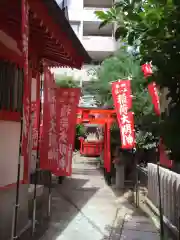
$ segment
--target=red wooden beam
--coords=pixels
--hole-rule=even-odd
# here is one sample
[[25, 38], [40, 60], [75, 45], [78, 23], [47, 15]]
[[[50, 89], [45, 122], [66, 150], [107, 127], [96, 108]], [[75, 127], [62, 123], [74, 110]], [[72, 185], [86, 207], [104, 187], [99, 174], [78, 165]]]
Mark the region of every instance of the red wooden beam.
[[20, 122], [21, 118], [21, 114], [17, 112], [13, 112], [4, 110], [1, 110], [0, 113], [0, 120], [7, 121], [11, 121]]
[[94, 114], [92, 113], [96, 114], [94, 113], [99, 114], [115, 114], [116, 113], [114, 109], [104, 109], [98, 108], [94, 109], [88, 108], [80, 108], [79, 106], [78, 111], [79, 112], [80, 111], [84, 112], [88, 112], [90, 114]]

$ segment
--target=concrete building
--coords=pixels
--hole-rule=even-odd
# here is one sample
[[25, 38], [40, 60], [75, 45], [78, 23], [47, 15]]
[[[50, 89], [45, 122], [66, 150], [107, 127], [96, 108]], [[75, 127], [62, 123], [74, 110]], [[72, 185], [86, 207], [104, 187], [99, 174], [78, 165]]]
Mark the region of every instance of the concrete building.
[[99, 29], [100, 20], [96, 17], [94, 12], [98, 10], [108, 10], [108, 8], [112, 7], [113, 1], [114, 0], [55, 0], [60, 4], [62, 8], [66, 9], [66, 14], [73, 29], [88, 53], [92, 59], [92, 65], [84, 65], [83, 69], [79, 71], [78, 70], [64, 69], [54, 69], [55, 74], [60, 74], [64, 73], [73, 75], [77, 79], [82, 78], [82, 82], [87, 81], [93, 77], [89, 73], [89, 69], [91, 69], [95, 64], [99, 64], [101, 62], [107, 57], [113, 54], [117, 47], [117, 44], [113, 36], [113, 25], [109, 25]]
[[85, 48], [94, 61], [95, 62], [100, 62], [110, 55], [114, 52], [116, 47], [116, 43], [113, 36], [113, 25], [109, 25], [99, 29], [100, 20], [95, 16], [94, 12], [98, 10], [106, 10], [112, 6], [112, 0], [74, 0], [68, 0], [67, 3], [69, 20], [73, 29], [83, 44]]
[[[113, 25], [108, 25], [99, 30], [100, 20], [95, 16], [95, 11], [103, 10], [107, 10], [112, 7], [114, 0], [56, 0], [62, 9], [64, 9], [65, 14], [69, 21], [73, 30], [92, 59], [92, 65], [87, 65], [85, 64], [81, 70], [58, 68], [52, 70], [57, 75], [62, 75], [64, 74], [72, 76], [76, 80], [80, 82], [81, 87], [89, 82], [94, 76], [93, 70], [95, 66], [101, 63], [107, 57], [112, 55], [117, 48], [117, 43], [113, 37], [114, 27]], [[80, 100], [80, 106], [91, 107], [96, 107], [96, 102], [94, 96], [84, 94]]]

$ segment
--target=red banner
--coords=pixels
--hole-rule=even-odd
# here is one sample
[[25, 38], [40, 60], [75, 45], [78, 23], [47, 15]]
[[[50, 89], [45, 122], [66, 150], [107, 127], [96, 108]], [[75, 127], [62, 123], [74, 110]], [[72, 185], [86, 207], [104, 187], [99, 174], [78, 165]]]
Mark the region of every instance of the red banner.
[[32, 150], [37, 150], [38, 144], [38, 139], [39, 135], [38, 134], [39, 128], [40, 112], [40, 76], [41, 75], [37, 74], [36, 79], [36, 101], [31, 103], [31, 111], [33, 116], [32, 121]]
[[[161, 113], [160, 109], [160, 105], [158, 93], [157, 87], [155, 82], [151, 82], [153, 83], [148, 84], [148, 90], [152, 100], [152, 105], [153, 103], [155, 113], [159, 116]], [[152, 69], [151, 64], [143, 64], [145, 65], [141, 65], [143, 66], [141, 67], [144, 74], [144, 76], [145, 78], [152, 75]]]
[[131, 87], [130, 80], [120, 80], [120, 81], [112, 83], [112, 94], [117, 116], [120, 129], [121, 139], [122, 148], [126, 149], [130, 149], [134, 148], [135, 144], [134, 122], [134, 120], [133, 113], [128, 111], [130, 110], [132, 106], [132, 102]]
[[153, 71], [152, 73], [152, 69], [151, 64], [146, 64], [148, 63], [144, 64], [141, 66], [141, 67], [143, 74], [144, 72], [144, 77], [148, 77], [152, 75]]
[[59, 158], [58, 166], [54, 172], [56, 175], [61, 176], [65, 175], [67, 176], [71, 175], [72, 171], [72, 158], [74, 146], [75, 135], [76, 119], [77, 107], [79, 102], [80, 94], [80, 88], [57, 88], [56, 96], [57, 98], [57, 103], [56, 107], [57, 119], [58, 141], [58, 160]]
[[28, 4], [26, 0], [22, 0], [21, 2], [22, 18], [22, 24], [21, 28], [22, 34], [22, 48], [23, 60], [24, 80], [24, 86], [23, 107], [23, 126], [22, 147], [22, 153], [21, 153], [24, 158], [24, 176], [23, 179], [26, 184], [29, 180], [29, 141], [30, 124], [31, 104], [31, 81], [32, 77], [30, 72], [29, 74], [28, 52], [29, 38], [29, 8]]
[[154, 82], [150, 83], [148, 86], [148, 90], [152, 100], [152, 102], [154, 106], [154, 110], [157, 115], [160, 116], [161, 112], [160, 109], [160, 105], [158, 93], [156, 83]]
[[38, 135], [39, 129], [39, 122], [40, 118], [39, 120], [40, 110], [40, 100], [36, 100], [38, 101], [32, 103], [31, 106], [32, 116], [33, 114], [32, 123], [32, 150], [37, 150], [38, 146], [38, 141], [39, 133]]
[[166, 152], [165, 147], [162, 142], [162, 139], [160, 142], [159, 148], [160, 160], [160, 164], [163, 166], [170, 168], [172, 168], [173, 161], [171, 159], [170, 161]]
[[47, 68], [45, 68], [44, 73], [44, 95], [43, 112], [42, 133], [41, 143], [40, 148], [40, 168], [44, 170], [55, 171], [57, 167], [58, 161], [58, 146], [57, 137], [56, 116], [56, 90], [55, 86], [54, 77], [51, 73]]

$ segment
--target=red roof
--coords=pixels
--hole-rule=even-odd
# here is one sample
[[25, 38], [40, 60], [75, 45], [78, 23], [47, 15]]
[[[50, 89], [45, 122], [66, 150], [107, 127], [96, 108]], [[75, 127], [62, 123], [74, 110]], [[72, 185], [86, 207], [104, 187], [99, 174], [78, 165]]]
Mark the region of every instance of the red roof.
[[[29, 31], [30, 33], [29, 40], [30, 58], [39, 62], [39, 60], [45, 59], [49, 66], [54, 67], [63, 66], [65, 67], [80, 68], [84, 62], [90, 62], [91, 60], [84, 48], [73, 31], [69, 23], [65, 17], [63, 12], [54, 0], [28, 0], [30, 8], [30, 16], [29, 14], [30, 27]], [[18, 48], [21, 49], [21, 0], [0, 0], [0, 29], [1, 29], [15, 40], [16, 40]]]

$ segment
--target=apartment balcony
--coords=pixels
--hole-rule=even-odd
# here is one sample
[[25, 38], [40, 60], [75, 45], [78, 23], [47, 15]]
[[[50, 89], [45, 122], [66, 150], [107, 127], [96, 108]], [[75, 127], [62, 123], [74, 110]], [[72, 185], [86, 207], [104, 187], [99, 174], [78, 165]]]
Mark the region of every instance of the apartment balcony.
[[113, 54], [114, 52], [117, 48], [117, 44], [115, 40], [111, 37], [99, 36], [84, 36], [82, 40], [82, 42], [85, 48], [89, 54], [92, 58], [94, 60], [101, 61], [105, 59], [107, 57]]
[[99, 8], [97, 7], [106, 8], [110, 8], [112, 6], [113, 0], [84, 0], [84, 7], [95, 7]]
[[95, 11], [100, 10], [105, 11], [109, 9], [107, 8], [84, 8], [83, 11], [83, 16], [82, 14], [83, 20], [83, 35], [86, 36], [93, 35], [108, 36], [112, 36], [113, 26], [114, 25], [110, 24], [100, 29], [99, 28], [99, 27], [101, 20], [98, 19], [95, 14]]
[[97, 8], [89, 7], [85, 7], [83, 10], [83, 21], [87, 21], [89, 22], [93, 21], [100, 22], [102, 21], [98, 19], [95, 14], [95, 11], [106, 11], [110, 8]]

